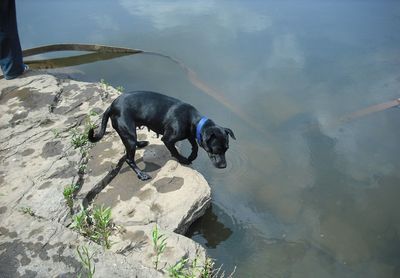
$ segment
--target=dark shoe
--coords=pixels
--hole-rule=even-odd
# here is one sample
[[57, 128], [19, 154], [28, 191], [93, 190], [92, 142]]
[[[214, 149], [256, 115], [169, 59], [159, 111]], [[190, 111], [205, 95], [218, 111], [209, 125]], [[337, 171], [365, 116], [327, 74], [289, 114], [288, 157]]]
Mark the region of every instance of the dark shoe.
[[24, 64], [23, 65], [23, 71], [20, 73], [16, 75], [10, 76], [5, 76], [3, 77], [7, 80], [11, 80], [16, 78], [27, 72], [30, 69], [28, 65]]

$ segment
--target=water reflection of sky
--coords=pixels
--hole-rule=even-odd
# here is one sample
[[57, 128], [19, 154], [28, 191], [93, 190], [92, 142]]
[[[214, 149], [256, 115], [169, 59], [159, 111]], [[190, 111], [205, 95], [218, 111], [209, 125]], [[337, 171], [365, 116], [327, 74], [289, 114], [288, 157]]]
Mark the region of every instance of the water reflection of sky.
[[342, 115], [372, 105], [399, 97], [400, 73], [400, 4], [396, 1], [114, 1], [32, 1], [22, 0], [17, 2], [21, 37], [24, 48], [48, 43], [69, 42], [89, 42], [131, 47], [161, 52], [178, 58], [197, 71], [202, 80], [214, 87], [265, 129], [265, 134], [258, 133], [231, 112], [190, 84], [182, 71], [169, 61], [150, 56], [135, 56], [76, 67], [68, 70], [84, 71], [86, 80], [106, 79], [116, 86], [121, 85], [128, 89], [146, 89], [160, 91], [190, 102], [216, 121], [233, 129], [238, 140], [232, 142], [227, 156], [230, 162], [227, 171], [214, 170], [202, 152], [193, 166], [204, 174], [213, 188], [214, 207], [194, 233], [194, 238], [209, 247], [209, 253], [230, 268], [237, 264], [238, 277], [395, 277], [400, 275], [398, 200], [400, 182], [398, 147], [399, 129], [399, 110], [394, 109], [369, 116], [343, 126], [331, 125]]

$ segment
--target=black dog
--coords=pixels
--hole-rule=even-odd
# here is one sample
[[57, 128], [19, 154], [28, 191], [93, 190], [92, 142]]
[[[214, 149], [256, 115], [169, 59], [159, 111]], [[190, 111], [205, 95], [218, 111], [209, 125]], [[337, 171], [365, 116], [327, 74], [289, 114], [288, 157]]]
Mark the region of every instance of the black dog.
[[[197, 157], [198, 149], [197, 142], [207, 153], [216, 168], [225, 168], [226, 164], [225, 153], [229, 147], [228, 135], [236, 139], [231, 129], [218, 126], [213, 121], [201, 116], [199, 112], [192, 106], [174, 98], [153, 92], [138, 91], [123, 94], [113, 101], [110, 107], [104, 112], [101, 127], [99, 133], [95, 135], [93, 129], [89, 130], [89, 141], [93, 142], [97, 142], [104, 136], [107, 124], [109, 118], [111, 118], [112, 126], [118, 133], [122, 141], [126, 148], [126, 162], [135, 172], [140, 180], [146, 180], [152, 178], [146, 173], [141, 171], [136, 164], [134, 160], [136, 148], [141, 148], [147, 146], [149, 141], [137, 141], [136, 127], [146, 126], [158, 134], [162, 134], [162, 140], [172, 155], [182, 164], [188, 165]], [[188, 158], [183, 157], [176, 149], [175, 143], [184, 139], [188, 139], [192, 147], [192, 152]]]

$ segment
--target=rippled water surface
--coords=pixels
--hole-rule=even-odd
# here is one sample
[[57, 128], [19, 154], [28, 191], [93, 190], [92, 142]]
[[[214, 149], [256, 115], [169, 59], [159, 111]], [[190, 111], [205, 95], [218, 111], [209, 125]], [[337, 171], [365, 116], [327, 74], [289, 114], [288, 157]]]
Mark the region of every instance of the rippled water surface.
[[220, 124], [231, 128], [237, 137], [227, 154], [229, 164], [226, 170], [214, 169], [203, 151], [193, 167], [205, 175], [212, 188], [214, 205], [192, 228], [189, 235], [208, 249], [209, 254], [229, 271], [237, 266], [236, 277], [400, 277], [400, 160], [399, 149], [400, 127], [400, 109], [394, 108], [362, 117], [347, 123], [336, 121], [343, 116], [366, 107], [400, 97], [400, 1], [211, 1], [148, 1], [144, 0], [90, 1], [18, 0], [17, 5], [20, 34], [23, 49], [44, 44], [67, 42], [95, 43], [131, 47], [160, 52], [177, 58], [197, 72], [198, 77], [230, 104], [217, 101], [192, 84], [182, 69], [168, 59], [147, 55], [136, 55], [72, 67], [60, 70], [82, 80], [98, 81], [102, 78], [114, 85], [130, 90], [142, 89], [159, 91], [192, 103], [203, 113]]

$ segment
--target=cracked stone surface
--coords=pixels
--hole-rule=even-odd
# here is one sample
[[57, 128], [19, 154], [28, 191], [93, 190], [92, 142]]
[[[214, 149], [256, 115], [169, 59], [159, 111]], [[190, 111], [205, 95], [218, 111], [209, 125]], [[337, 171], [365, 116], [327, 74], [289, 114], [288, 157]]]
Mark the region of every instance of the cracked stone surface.
[[[138, 129], [138, 139], [150, 141], [149, 146], [136, 152], [137, 164], [151, 175], [152, 179], [144, 182], [137, 179], [135, 174], [124, 161], [124, 147], [115, 131], [109, 125], [105, 137], [89, 151], [87, 165], [82, 165], [82, 153], [71, 145], [72, 129], [83, 130], [90, 110], [100, 114], [91, 118], [98, 123], [102, 113], [119, 93], [111, 87], [105, 88], [100, 84], [74, 81], [32, 71], [24, 77], [8, 81], [0, 79], [0, 277], [39, 276], [75, 276], [80, 271], [75, 246], [85, 243], [86, 239], [67, 228], [71, 221], [70, 212], [65, 203], [63, 193], [65, 186], [78, 183], [80, 187], [75, 199], [75, 212], [81, 203], [91, 206], [111, 206], [113, 222], [120, 227], [118, 232], [114, 232], [111, 239], [113, 243], [111, 251], [104, 251], [94, 243], [88, 244], [95, 252], [96, 272], [101, 273], [100, 277], [156, 277], [166, 275], [166, 269], [184, 257], [204, 259], [206, 255], [204, 249], [191, 240], [183, 236], [190, 224], [203, 214], [210, 202], [210, 189], [206, 181], [197, 171], [179, 164], [171, 156], [160, 140], [153, 133]], [[162, 233], [168, 237], [166, 250], [161, 258], [158, 272], [153, 269], [154, 252], [151, 240], [151, 232], [156, 223]], [[36, 216], [26, 215], [20, 211], [23, 207], [31, 209]]]
[[3, 219], [0, 229], [1, 240], [0, 241], [0, 277], [77, 277], [77, 274], [82, 273], [82, 277], [86, 277], [86, 273], [77, 254], [76, 248], [84, 246], [88, 248], [89, 254], [93, 256], [92, 262], [96, 266], [95, 277], [163, 277], [162, 273], [141, 264], [127, 256], [105, 251], [98, 245], [89, 241], [58, 223], [37, 217], [24, 214], [18, 211], [14, 211], [7, 219]]

